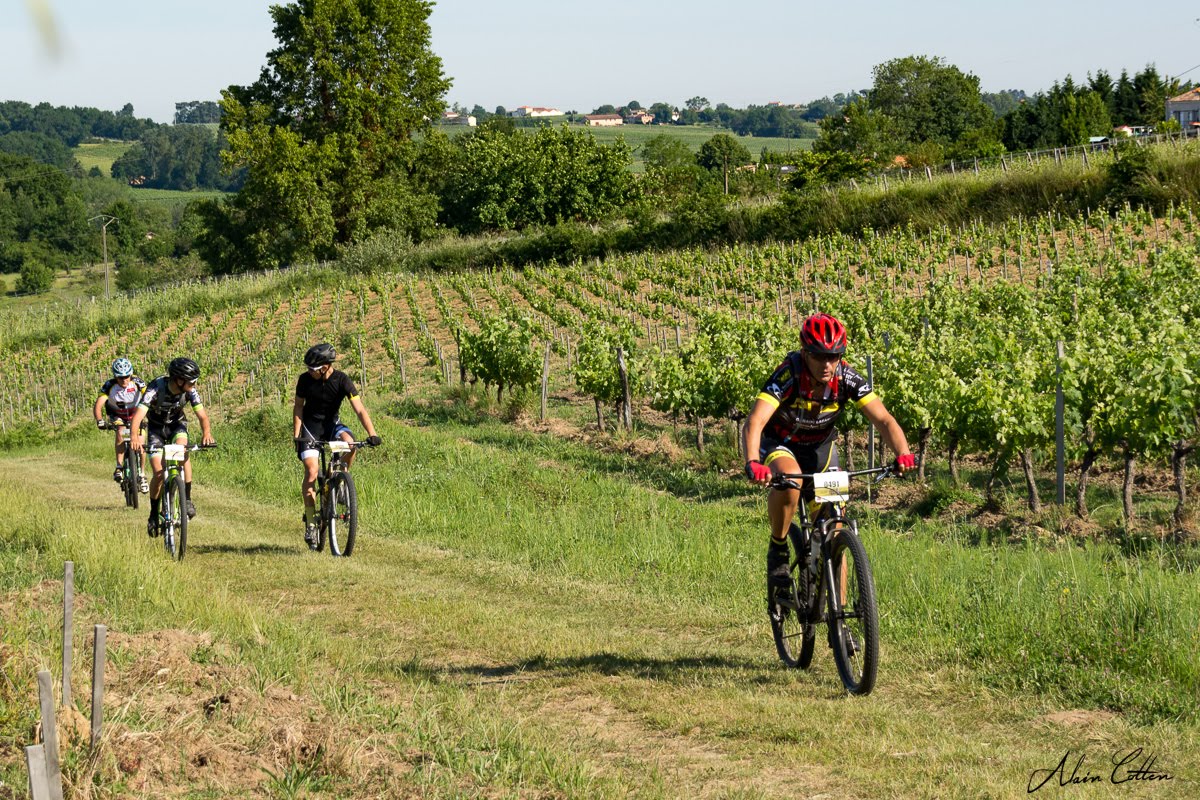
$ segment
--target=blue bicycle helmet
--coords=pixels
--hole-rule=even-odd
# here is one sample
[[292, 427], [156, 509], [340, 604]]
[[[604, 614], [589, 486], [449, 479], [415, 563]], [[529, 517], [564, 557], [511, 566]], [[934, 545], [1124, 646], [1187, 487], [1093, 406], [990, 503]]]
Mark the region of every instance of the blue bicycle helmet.
[[112, 364], [112, 370], [113, 376], [119, 378], [132, 376], [133, 372], [133, 366], [130, 360], [126, 358], [117, 358]]

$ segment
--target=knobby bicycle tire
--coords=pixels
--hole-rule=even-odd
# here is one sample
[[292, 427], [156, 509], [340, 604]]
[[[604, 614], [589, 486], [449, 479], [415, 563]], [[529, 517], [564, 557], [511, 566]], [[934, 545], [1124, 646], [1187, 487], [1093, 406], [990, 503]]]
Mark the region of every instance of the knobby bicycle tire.
[[164, 545], [172, 558], [179, 562], [185, 557], [188, 520], [186, 509], [186, 483], [181, 471], [167, 485], [164, 499], [166, 512], [167, 523], [163, 532], [164, 538]]
[[357, 526], [357, 501], [355, 485], [350, 474], [345, 471], [333, 476], [329, 483], [328, 499], [330, 508], [328, 534], [331, 555], [344, 557], [348, 557], [352, 554], [355, 542]]
[[[852, 694], [865, 695], [871, 692], [876, 682], [879, 654], [878, 627], [878, 612], [872, 574], [865, 548], [853, 528], [844, 528], [835, 536], [831, 549], [831, 560], [833, 583], [827, 596], [829, 615], [829, 638], [839, 674], [847, 690]], [[846, 571], [845, 603], [839, 616], [834, 613], [835, 600], [841, 596], [841, 566], [848, 560]]]
[[127, 504], [134, 509], [139, 508], [140, 481], [141, 475], [140, 465], [141, 461], [140, 453], [134, 453], [127, 445], [125, 450]]

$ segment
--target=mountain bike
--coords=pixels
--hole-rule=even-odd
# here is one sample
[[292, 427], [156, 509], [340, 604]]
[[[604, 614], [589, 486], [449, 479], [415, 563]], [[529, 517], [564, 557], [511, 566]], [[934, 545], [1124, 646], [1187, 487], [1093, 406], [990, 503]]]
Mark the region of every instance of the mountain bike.
[[316, 489], [318, 520], [318, 531], [316, 540], [309, 545], [313, 551], [321, 551], [328, 539], [331, 556], [349, 557], [353, 551], [357, 529], [357, 496], [354, 482], [344, 460], [345, 454], [364, 447], [373, 446], [365, 442], [347, 442], [343, 440], [323, 441], [298, 440], [309, 446], [320, 450], [321, 460]]
[[215, 448], [217, 445], [198, 445], [168, 444], [148, 451], [148, 458], [161, 451], [163, 455], [164, 471], [158, 526], [158, 532], [163, 539], [164, 548], [174, 561], [181, 561], [185, 554], [187, 538], [188, 518], [186, 510], [187, 494], [183, 465], [188, 452]]
[[793, 520], [788, 532], [794, 555], [790, 568], [792, 579], [789, 589], [768, 584], [768, 608], [775, 646], [784, 665], [807, 670], [813, 657], [817, 625], [827, 625], [827, 636], [842, 683], [851, 694], [870, 694], [875, 684], [879, 660], [878, 611], [872, 573], [867, 554], [858, 534], [857, 522], [846, 516], [850, 479], [873, 475], [875, 484], [896, 472], [894, 464], [878, 468], [848, 472], [841, 470], [817, 473], [781, 473], [773, 477], [769, 486], [776, 489], [801, 488], [795, 481], [812, 480], [815, 500], [822, 507], [811, 520], [805, 500], [801, 500], [798, 510], [799, 521]]
[[139, 505], [139, 496], [144, 475], [141, 459], [138, 454], [133, 452], [131, 446], [131, 432], [128, 425], [115, 425], [108, 421], [98, 430], [122, 430], [123, 463], [122, 467], [120, 485], [127, 506], [137, 509]]

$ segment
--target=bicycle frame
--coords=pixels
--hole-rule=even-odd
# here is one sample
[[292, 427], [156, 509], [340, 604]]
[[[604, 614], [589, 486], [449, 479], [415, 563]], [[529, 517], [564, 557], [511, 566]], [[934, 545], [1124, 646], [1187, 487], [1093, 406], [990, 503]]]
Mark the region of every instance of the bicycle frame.
[[[349, 556], [353, 550], [357, 524], [357, 500], [355, 488], [345, 459], [347, 455], [361, 448], [371, 446], [366, 442], [338, 440], [330, 441], [305, 441], [306, 446], [320, 450], [320, 468], [315, 482], [316, 506], [318, 517], [318, 534], [315, 542], [310, 542], [310, 549], [321, 551], [327, 539], [333, 556]], [[343, 506], [339, 511], [339, 501]]]
[[119, 425], [107, 422], [101, 430], [114, 430], [120, 432], [122, 445], [122, 475], [121, 486], [127, 506], [138, 508], [139, 484], [139, 477], [145, 474], [145, 470], [140, 453], [135, 453], [132, 448], [133, 432], [128, 422], [122, 420]]
[[187, 459], [188, 453], [203, 449], [211, 449], [217, 445], [201, 445], [165, 444], [160, 447], [148, 449], [147, 456], [151, 459], [161, 452], [163, 464], [163, 477], [160, 489], [159, 525], [164, 547], [173, 559], [182, 561], [186, 548], [188, 520], [186, 509], [187, 500], [183, 466]]
[[[851, 478], [874, 475], [876, 483], [894, 472], [893, 465], [852, 472], [838, 470], [818, 473], [780, 473], [771, 478], [771, 488], [804, 490], [796, 481], [810, 481], [814, 501], [823, 506], [810, 518], [808, 503], [803, 498], [787, 533], [796, 557], [790, 562], [791, 590], [769, 584], [768, 602], [773, 634], [781, 660], [789, 667], [808, 668], [812, 658], [816, 625], [825, 623], [840, 676], [847, 689], [854, 694], [868, 694], [874, 686], [878, 657], [878, 613], [868, 558], [857, 532], [857, 523], [846, 514]], [[847, 593], [849, 565], [853, 564], [855, 593], [852, 602]], [[790, 615], [801, 628], [797, 631], [788, 631]]]

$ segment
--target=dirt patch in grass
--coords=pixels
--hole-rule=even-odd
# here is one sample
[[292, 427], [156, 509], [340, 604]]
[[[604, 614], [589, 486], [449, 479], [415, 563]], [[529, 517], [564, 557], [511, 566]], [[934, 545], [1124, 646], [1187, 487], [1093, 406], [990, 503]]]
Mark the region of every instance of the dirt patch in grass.
[[[99, 751], [90, 754], [90, 722], [75, 708], [60, 711], [58, 731], [68, 797], [186, 797], [204, 788], [228, 797], [249, 794], [278, 795], [296, 787], [333, 792], [336, 796], [377, 797], [412, 796], [412, 789], [402, 782], [411, 765], [396, 755], [386, 738], [336, 717], [315, 700], [264, 679], [209, 634], [173, 629], [136, 634], [108, 632], [103, 729]], [[61, 593], [61, 584], [46, 581], [23, 596]], [[76, 696], [77, 704], [85, 710], [89, 698]], [[0, 611], [11, 611], [11, 602], [0, 604]], [[90, 652], [76, 657], [92, 663]]]

